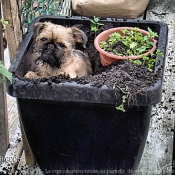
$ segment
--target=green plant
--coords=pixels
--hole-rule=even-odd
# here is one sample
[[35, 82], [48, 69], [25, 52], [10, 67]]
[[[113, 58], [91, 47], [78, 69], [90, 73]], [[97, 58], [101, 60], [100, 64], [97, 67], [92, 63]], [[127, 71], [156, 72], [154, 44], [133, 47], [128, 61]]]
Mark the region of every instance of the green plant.
[[129, 59], [129, 61], [135, 64], [140, 65], [142, 64], [142, 61], [139, 59], [135, 60]]
[[[12, 83], [12, 73], [9, 72], [5, 67], [2, 61], [0, 61], [0, 74], [4, 76]], [[0, 77], [0, 83], [2, 83], [6, 81], [4, 79]]]
[[[107, 41], [103, 41], [100, 43], [100, 47], [104, 50], [117, 55], [126, 56], [140, 55], [143, 54], [152, 48], [155, 44], [151, 39], [154, 37], [158, 37], [157, 33], [153, 32], [149, 27], [148, 29], [149, 35], [144, 36], [141, 31], [137, 28], [136, 27], [130, 30], [125, 29], [121, 30], [121, 33], [115, 32], [110, 35], [109, 34], [109, 38]], [[117, 50], [118, 45], [122, 45], [124, 47], [119, 50]], [[104, 43], [104, 42], [106, 42], [105, 46]]]
[[123, 95], [122, 98], [122, 103], [118, 106], [116, 106], [116, 109], [122, 111], [122, 112], [126, 112], [126, 110], [124, 108], [124, 104], [126, 101], [127, 96], [125, 95]]
[[103, 26], [104, 24], [99, 22], [99, 18], [94, 16], [93, 20], [90, 20], [91, 24], [90, 22], [91, 31], [95, 33], [95, 38], [96, 36], [96, 34], [99, 28], [99, 26]]
[[153, 70], [153, 68], [156, 61], [156, 56], [162, 56], [163, 57], [164, 56], [162, 52], [158, 49], [157, 48], [156, 53], [151, 53], [149, 57], [144, 54], [142, 56], [142, 60], [143, 60], [142, 62], [139, 58], [139, 60], [135, 60], [129, 59], [129, 61], [133, 62], [135, 64], [140, 65], [144, 62], [146, 62], [148, 67], [148, 69], [151, 73]]
[[9, 22], [3, 19], [0, 19], [0, 22], [4, 25], [2, 26], [6, 26], [8, 23]]
[[[0, 75], [1, 75], [5, 76], [12, 84], [12, 73], [9, 72], [5, 67], [2, 61], [0, 61]], [[5, 27], [8, 23], [9, 22], [2, 19], [0, 19], [0, 21], [3, 25]], [[2, 78], [4, 77], [0, 77], [0, 83], [2, 83], [6, 81]]]
[[[126, 112], [126, 110], [124, 108], [124, 103], [125, 103], [127, 98], [128, 98], [129, 93], [127, 89], [127, 88], [126, 86], [126, 91], [124, 91], [121, 87], [117, 86], [118, 89], [123, 93], [122, 98], [122, 103], [114, 108], [117, 108], [115, 109], [122, 111], [122, 112]], [[115, 85], [114, 84], [113, 89], [115, 89]]]

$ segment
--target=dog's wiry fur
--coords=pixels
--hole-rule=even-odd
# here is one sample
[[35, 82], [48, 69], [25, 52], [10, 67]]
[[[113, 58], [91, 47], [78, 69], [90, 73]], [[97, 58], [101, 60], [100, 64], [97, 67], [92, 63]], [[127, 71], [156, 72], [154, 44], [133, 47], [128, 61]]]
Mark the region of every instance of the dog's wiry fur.
[[35, 24], [34, 29], [34, 36], [36, 43], [35, 43], [40, 54], [36, 53], [32, 53], [29, 62], [29, 70], [25, 76], [26, 78], [39, 77], [54, 76], [58, 75], [63, 74], [69, 75], [71, 78], [80, 77], [86, 76], [92, 73], [91, 64], [87, 55], [81, 51], [75, 49], [76, 43], [82, 43], [83, 47], [86, 48], [87, 38], [85, 34], [82, 30], [75, 27], [67, 28], [63, 26], [54, 24], [48, 22], [40, 23], [40, 22]]

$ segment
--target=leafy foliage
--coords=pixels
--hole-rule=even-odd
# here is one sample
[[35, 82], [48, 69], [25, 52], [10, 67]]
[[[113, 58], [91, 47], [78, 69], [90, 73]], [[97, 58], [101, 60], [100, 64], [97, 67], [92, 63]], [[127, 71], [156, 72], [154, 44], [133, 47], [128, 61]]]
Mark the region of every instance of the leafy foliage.
[[[12, 84], [12, 74], [9, 72], [8, 71], [5, 67], [2, 61], [0, 61], [0, 75], [1, 75], [5, 76]], [[0, 21], [3, 25], [5, 27], [8, 23], [9, 22], [2, 19], [0, 19]], [[4, 77], [0, 77], [0, 83], [2, 83], [6, 81], [2, 78]]]
[[[139, 55], [143, 54], [152, 48], [155, 44], [151, 39], [153, 37], [157, 37], [158, 35], [149, 28], [148, 27], [149, 35], [144, 36], [139, 30], [139, 28], [134, 28], [130, 30], [125, 29], [121, 30], [122, 33], [115, 32], [110, 35], [108, 40], [103, 42], [100, 46], [104, 50], [117, 55], [128, 56]], [[127, 49], [123, 50], [120, 52], [115, 52], [113, 48], [119, 41], [122, 42]], [[106, 45], [104, 45], [104, 42], [106, 42]]]
[[128, 59], [135, 64], [140, 65], [142, 64], [142, 61], [139, 59], [136, 60]]
[[[12, 83], [12, 73], [9, 72], [5, 67], [2, 61], [0, 61], [0, 74], [4, 76]], [[4, 79], [0, 77], [0, 83], [2, 83], [6, 81]]]
[[3, 19], [0, 19], [0, 21], [3, 25], [5, 27], [8, 23], [9, 22]]
[[96, 36], [96, 34], [99, 28], [99, 26], [103, 26], [104, 24], [99, 22], [99, 18], [94, 16], [93, 20], [90, 20], [91, 24], [90, 23], [91, 31], [95, 33], [95, 38]]
[[[125, 104], [127, 97], [128, 99], [129, 91], [128, 93], [128, 89], [126, 86], [126, 91], [123, 91], [121, 87], [117, 86], [118, 89], [123, 93], [122, 98], [122, 103], [118, 106], [115, 107], [116, 109], [122, 111], [122, 112], [126, 112], [126, 110], [124, 108], [124, 102]], [[115, 88], [115, 84], [113, 88], [114, 90]]]
[[116, 109], [122, 111], [122, 112], [126, 112], [126, 110], [124, 108], [124, 104], [126, 101], [127, 96], [125, 95], [123, 95], [122, 98], [122, 103], [118, 106], [116, 106]]

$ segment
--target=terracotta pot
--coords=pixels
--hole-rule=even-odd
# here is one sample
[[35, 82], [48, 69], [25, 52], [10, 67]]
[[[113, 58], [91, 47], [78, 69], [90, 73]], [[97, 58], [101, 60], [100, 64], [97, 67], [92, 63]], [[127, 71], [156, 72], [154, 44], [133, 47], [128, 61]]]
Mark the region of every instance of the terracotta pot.
[[[112, 54], [109, 53], [100, 48], [100, 42], [103, 41], [107, 41], [109, 39], [109, 35], [115, 32], [117, 32], [121, 34], [122, 34], [121, 30], [125, 29], [130, 30], [134, 28], [132, 27], [116, 27], [118, 28], [113, 28], [105, 31], [101, 33], [95, 38], [94, 43], [95, 48], [99, 51], [102, 65], [104, 66], [108, 66], [109, 65], [113, 62], [116, 62], [120, 60], [121, 59], [125, 60], [128, 59], [139, 59], [141, 58], [143, 54], [142, 55], [130, 56], [120, 56]], [[156, 49], [156, 45], [152, 47], [148, 52], [144, 53], [147, 57], [152, 51], [153, 53]], [[150, 33], [144, 30], [140, 29], [139, 29], [143, 34], [144, 36], [149, 34]], [[153, 38], [151, 40], [156, 44], [157, 42], [158, 41]]]

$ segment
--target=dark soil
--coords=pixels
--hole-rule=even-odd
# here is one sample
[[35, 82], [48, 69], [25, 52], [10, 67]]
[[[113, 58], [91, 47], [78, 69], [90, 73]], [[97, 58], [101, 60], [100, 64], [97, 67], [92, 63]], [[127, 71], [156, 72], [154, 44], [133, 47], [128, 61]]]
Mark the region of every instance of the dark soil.
[[117, 53], [127, 56], [127, 53], [126, 55], [128, 48], [120, 41], [117, 42], [112, 46], [111, 47], [108, 41], [108, 45], [109, 46], [108, 50], [109, 48], [108, 52], [111, 53], [116, 54], [112, 51], [115, 50], [116, 50]]
[[[39, 81], [42, 82], [48, 81], [50, 83], [54, 82], [55, 83], [65, 82], [70, 81], [68, 82], [74, 81], [80, 84], [89, 84], [89, 83], [93, 86], [97, 87], [101, 87], [104, 85], [108, 86], [109, 88], [118, 89], [117, 86], [118, 86], [129, 93], [132, 96], [138, 93], [141, 93], [141, 91], [147, 89], [151, 86], [153, 86], [155, 82], [159, 79], [160, 79], [160, 73], [158, 72], [154, 73], [154, 71], [152, 72], [148, 71], [147, 65], [143, 64], [139, 66], [127, 60], [122, 60], [116, 63], [112, 63], [111, 65], [104, 67], [101, 64], [99, 54], [97, 50], [95, 48], [93, 42], [94, 44], [94, 33], [90, 31], [90, 28], [84, 28], [83, 25], [79, 25], [75, 27], [77, 27], [83, 30], [86, 34], [88, 38], [88, 42], [85, 50], [81, 45], [77, 45], [77, 49], [82, 50], [87, 53], [92, 64], [93, 70], [93, 74], [86, 77], [81, 78], [71, 79], [62, 75], [55, 77], [49, 77], [40, 79]], [[97, 34], [114, 26], [110, 23], [108, 23], [103, 26], [99, 29]], [[37, 80], [32, 80], [35, 81]]]

